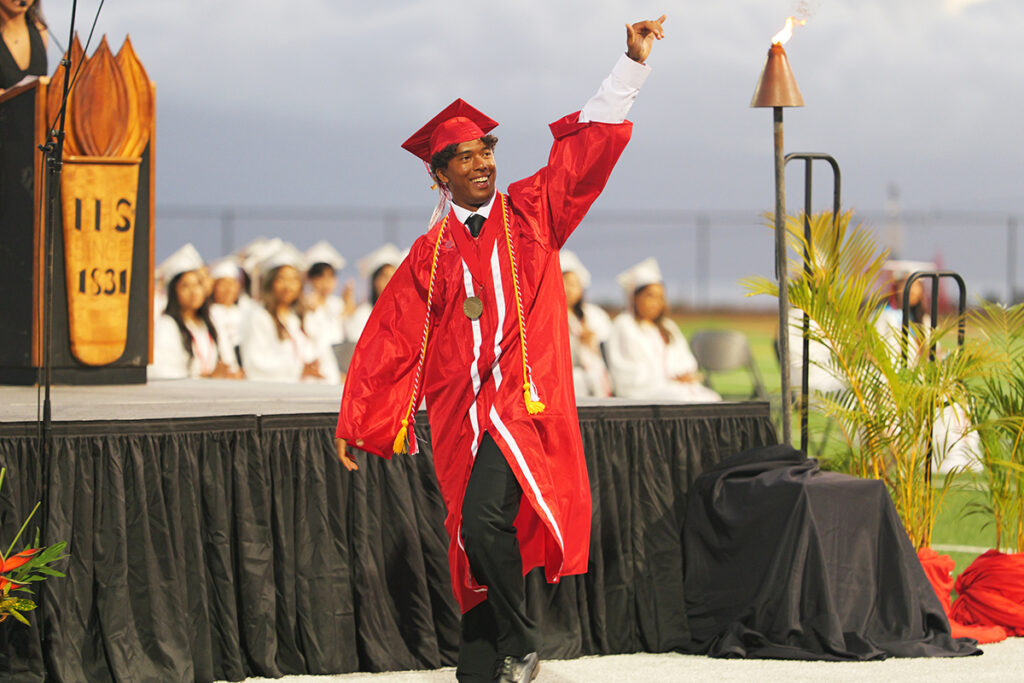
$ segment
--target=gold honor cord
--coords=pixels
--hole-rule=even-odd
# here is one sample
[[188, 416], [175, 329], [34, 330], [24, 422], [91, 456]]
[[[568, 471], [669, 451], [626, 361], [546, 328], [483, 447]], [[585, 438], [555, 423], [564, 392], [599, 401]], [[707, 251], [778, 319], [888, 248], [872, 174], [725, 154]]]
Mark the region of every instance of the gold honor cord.
[[403, 454], [408, 452], [408, 428], [416, 405], [425, 358], [429, 334], [432, 300], [439, 248], [448, 222], [447, 215], [442, 224], [434, 247], [429, 280], [426, 313], [419, 360], [417, 366], [413, 389], [407, 409], [401, 421], [401, 426], [394, 440], [393, 449], [394, 454]]
[[519, 333], [520, 337], [524, 384], [523, 385], [525, 405], [529, 414], [538, 414], [544, 411], [545, 405], [538, 400], [533, 400], [531, 391], [532, 380], [527, 357], [527, 351], [525, 321], [517, 273], [516, 262], [509, 228], [508, 207], [504, 195], [500, 195], [504, 230], [511, 265], [514, 290], [517, 308]]

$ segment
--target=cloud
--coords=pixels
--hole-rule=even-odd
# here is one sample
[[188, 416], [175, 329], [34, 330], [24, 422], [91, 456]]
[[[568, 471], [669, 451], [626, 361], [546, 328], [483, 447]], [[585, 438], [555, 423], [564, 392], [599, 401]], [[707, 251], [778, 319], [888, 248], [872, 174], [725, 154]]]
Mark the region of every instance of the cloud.
[[943, 8], [946, 13], [952, 16], [958, 16], [968, 9], [974, 6], [988, 3], [992, 0], [944, 0]]
[[[607, 0], [519, 0], [514, 3], [483, 3], [466, 0], [308, 0], [298, 3], [275, 0], [133, 0], [129, 3], [105, 3], [98, 27], [116, 45], [128, 33], [158, 90], [161, 199], [170, 203], [230, 196], [232, 201], [281, 202], [324, 194], [324, 202], [366, 204], [416, 200], [373, 178], [407, 178], [410, 186], [422, 184], [421, 169], [406, 162], [396, 145], [428, 116], [456, 97], [463, 96], [502, 122], [500, 151], [505, 181], [534, 169], [546, 155], [546, 122], [581, 106], [622, 50], [623, 22], [660, 14], [664, 2]], [[727, 3], [689, 3], [668, 8], [667, 39], [654, 47], [651, 77], [632, 113], [638, 127], [606, 200], [624, 206], [635, 195], [662, 206], [759, 205], [763, 189], [755, 184], [767, 141], [763, 116], [747, 108], [770, 40], [787, 16], [801, 10], [814, 15], [786, 47], [807, 107], [787, 114], [787, 143], [845, 154], [841, 162], [879, 177], [848, 179], [852, 204], [880, 204], [883, 188], [899, 168], [911, 169], [924, 195], [907, 194], [907, 203], [978, 202], [988, 196], [1016, 197], [1024, 134], [1013, 114], [1024, 106], [1024, 62], [1016, 57], [1017, 29], [1024, 23], [1024, 3], [969, 0], [734, 0]], [[46, 0], [46, 12], [56, 34], [65, 36], [71, 0]], [[216, 159], [243, 151], [250, 168], [244, 177]], [[90, 20], [99, 0], [79, 2], [79, 26]], [[1008, 169], [993, 185], [977, 180], [988, 167]], [[261, 160], [259, 147], [274, 151]], [[853, 196], [860, 181], [864, 196]]]

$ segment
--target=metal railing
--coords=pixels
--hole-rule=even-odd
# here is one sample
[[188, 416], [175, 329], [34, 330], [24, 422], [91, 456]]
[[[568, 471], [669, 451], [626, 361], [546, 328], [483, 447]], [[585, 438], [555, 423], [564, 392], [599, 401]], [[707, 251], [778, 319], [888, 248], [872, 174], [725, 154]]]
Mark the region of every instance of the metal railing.
[[[568, 244], [594, 274], [597, 299], [619, 299], [613, 276], [646, 256], [656, 255], [661, 263], [671, 298], [695, 309], [732, 304], [770, 306], [767, 302], [744, 300], [738, 280], [756, 274], [771, 275], [774, 262], [770, 219], [760, 210], [627, 210], [594, 208]], [[186, 241], [193, 241], [204, 255], [211, 258], [231, 252], [259, 236], [280, 236], [302, 247], [327, 238], [353, 263], [358, 256], [387, 241], [406, 247], [424, 230], [431, 208], [324, 206], [253, 206], [162, 204], [157, 206], [156, 243], [158, 261]], [[872, 226], [882, 244], [897, 224], [904, 238], [898, 256], [932, 261], [939, 251], [945, 257], [941, 266], [955, 269], [972, 283], [972, 291], [1004, 301], [1018, 300], [1024, 295], [1019, 280], [1018, 215], [994, 211], [903, 211], [897, 218], [882, 210], [858, 210], [853, 220]], [[972, 254], [982, 265], [961, 262], [964, 256]]]

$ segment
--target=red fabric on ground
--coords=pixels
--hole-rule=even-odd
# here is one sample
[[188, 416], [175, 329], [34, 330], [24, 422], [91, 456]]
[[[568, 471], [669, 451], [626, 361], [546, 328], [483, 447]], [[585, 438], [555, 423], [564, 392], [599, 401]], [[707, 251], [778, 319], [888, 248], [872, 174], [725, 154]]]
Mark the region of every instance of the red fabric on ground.
[[996, 624], [1002, 626], [1010, 636], [1024, 636], [1024, 553], [1005, 554], [995, 550], [989, 550], [974, 561], [956, 580], [955, 587], [959, 596], [952, 607], [951, 616], [965, 624]]
[[[940, 601], [950, 623], [952, 636], [956, 638], [965, 637], [972, 638], [981, 643], [992, 643], [1007, 639], [1007, 632], [1000, 625], [991, 625], [986, 622], [971, 622], [967, 624], [959, 622], [952, 614], [950, 595], [955, 583], [952, 574], [955, 564], [950, 556], [939, 554], [931, 548], [923, 548], [918, 551], [918, 556], [927, 577]], [[959, 592], [959, 580], [956, 588]]]

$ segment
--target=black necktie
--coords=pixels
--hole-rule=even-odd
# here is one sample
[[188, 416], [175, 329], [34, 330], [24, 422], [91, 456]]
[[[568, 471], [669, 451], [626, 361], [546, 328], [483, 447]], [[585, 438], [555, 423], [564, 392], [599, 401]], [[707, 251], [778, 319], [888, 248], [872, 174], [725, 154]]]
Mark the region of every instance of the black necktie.
[[465, 224], [474, 238], [478, 237], [482, 228], [482, 226], [485, 221], [485, 217], [482, 215], [474, 213], [472, 214], [466, 219]]

